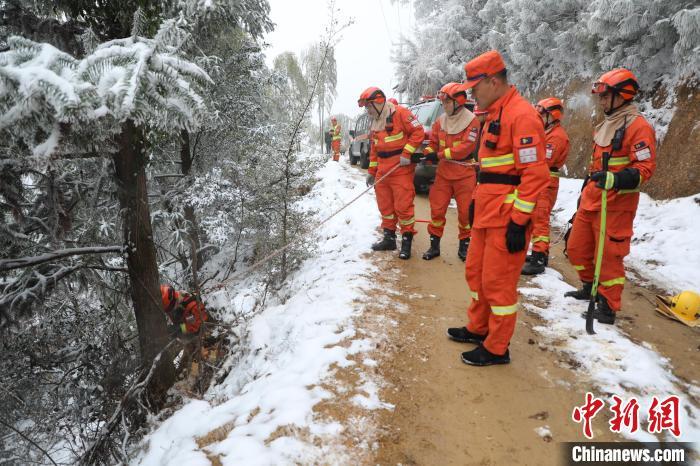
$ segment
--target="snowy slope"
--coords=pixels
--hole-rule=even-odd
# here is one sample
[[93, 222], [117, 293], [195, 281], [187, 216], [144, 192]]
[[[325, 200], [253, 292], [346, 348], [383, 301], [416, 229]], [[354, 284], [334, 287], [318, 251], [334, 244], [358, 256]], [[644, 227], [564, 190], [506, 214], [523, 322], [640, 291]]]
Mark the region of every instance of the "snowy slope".
[[[687, 289], [692, 289], [700, 292], [700, 250], [698, 239], [700, 228], [700, 194], [666, 201], [657, 201], [642, 192], [634, 226], [634, 235], [630, 254], [624, 262], [644, 279], [659, 287], [674, 293]], [[564, 226], [574, 213], [581, 186], [582, 180], [577, 179], [561, 178], [558, 198], [554, 211], [553, 223], [559, 226]]]
[[[346, 463], [351, 456], [332, 441], [342, 427], [335, 423], [325, 423], [314, 418], [311, 407], [331, 395], [319, 386], [333, 364], [348, 365], [347, 356], [371, 348], [364, 340], [355, 340], [347, 347], [338, 343], [356, 335], [351, 318], [359, 309], [352, 301], [361, 296], [360, 287], [368, 285], [362, 277], [371, 271], [371, 264], [360, 256], [370, 249], [377, 216], [367, 214], [376, 210], [373, 194], [368, 193], [318, 230], [318, 251], [291, 278], [287, 288], [288, 299], [283, 303], [270, 303], [252, 319], [247, 329], [240, 329], [246, 349], [238, 360], [230, 361], [233, 369], [223, 383], [211, 389], [204, 400], [191, 400], [143, 441], [144, 450], [134, 462], [143, 466], [166, 465], [210, 465], [206, 453], [220, 457], [223, 464], [290, 464], [298, 462]], [[327, 162], [318, 175], [320, 180], [305, 199], [303, 207], [317, 211], [317, 218], [322, 220], [366, 188], [361, 174], [344, 163]], [[252, 313], [257, 299], [256, 283], [250, 279], [243, 287], [219, 294], [218, 299], [228, 301], [228, 306], [240, 314]], [[206, 452], [198, 448], [196, 440], [218, 428], [223, 439], [205, 446]], [[366, 408], [384, 407], [374, 393], [368, 393], [376, 402]]]

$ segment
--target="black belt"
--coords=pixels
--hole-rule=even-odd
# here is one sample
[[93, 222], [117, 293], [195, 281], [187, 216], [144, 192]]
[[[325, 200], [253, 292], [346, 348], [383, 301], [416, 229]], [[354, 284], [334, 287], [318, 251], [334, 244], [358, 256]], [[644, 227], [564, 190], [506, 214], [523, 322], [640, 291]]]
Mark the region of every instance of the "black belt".
[[520, 176], [516, 175], [499, 174], [481, 171], [478, 176], [478, 183], [483, 184], [498, 184], [511, 185], [515, 186], [519, 185], [521, 180]]
[[550, 172], [559, 172], [559, 168], [557, 167], [550, 167]]
[[403, 148], [399, 149], [398, 149], [391, 151], [381, 152], [377, 152], [377, 156], [380, 158], [388, 158], [394, 156], [399, 155], [403, 152]]

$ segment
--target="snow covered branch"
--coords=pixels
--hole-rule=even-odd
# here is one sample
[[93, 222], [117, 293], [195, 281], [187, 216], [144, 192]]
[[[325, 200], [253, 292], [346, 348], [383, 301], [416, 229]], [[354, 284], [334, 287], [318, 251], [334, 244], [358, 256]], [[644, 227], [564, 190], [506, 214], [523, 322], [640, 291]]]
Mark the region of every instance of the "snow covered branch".
[[19, 268], [31, 267], [67, 257], [77, 255], [96, 254], [119, 253], [124, 251], [123, 246], [95, 246], [91, 247], [74, 248], [59, 250], [33, 257], [26, 257], [11, 259], [0, 260], [0, 272], [3, 272]]

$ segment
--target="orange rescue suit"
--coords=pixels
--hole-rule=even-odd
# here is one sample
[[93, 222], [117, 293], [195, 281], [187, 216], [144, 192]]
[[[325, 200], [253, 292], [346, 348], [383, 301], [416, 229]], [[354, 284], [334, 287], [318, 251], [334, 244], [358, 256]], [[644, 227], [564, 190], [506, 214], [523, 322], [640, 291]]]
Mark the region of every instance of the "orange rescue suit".
[[182, 334], [191, 333], [197, 333], [202, 325], [208, 318], [204, 305], [194, 296], [182, 291], [175, 291], [171, 286], [161, 286], [161, 295], [164, 311], [170, 320], [179, 330]]
[[[375, 176], [378, 182], [375, 186], [376, 197], [379, 210], [382, 218], [381, 228], [396, 231], [398, 221], [401, 232], [415, 234], [414, 200], [415, 196], [414, 178], [415, 164], [399, 167], [388, 176], [379, 182], [382, 177], [399, 164], [400, 157], [410, 158], [423, 141], [425, 133], [423, 127], [413, 114], [404, 107], [397, 105], [392, 113], [387, 117], [384, 130], [378, 131], [371, 131], [370, 136], [371, 145], [370, 154], [369, 174]], [[393, 105], [388, 102], [384, 105]]]
[[[639, 200], [639, 186], [635, 189], [609, 190], [607, 196], [606, 236], [603, 252], [598, 291], [606, 300], [611, 310], [619, 312], [625, 277], [623, 258], [629, 254], [634, 220]], [[612, 151], [612, 144], [604, 147], [594, 143], [592, 160], [590, 166], [590, 173], [602, 170], [602, 157], [605, 152], [611, 153], [608, 169], [611, 172], [618, 172], [626, 168], [638, 169], [640, 176], [640, 184], [650, 179], [656, 169], [656, 142], [654, 129], [643, 116], [639, 115], [626, 127], [620, 150]], [[594, 277], [594, 269], [600, 223], [601, 197], [601, 189], [597, 187], [595, 182], [589, 181], [584, 188], [581, 195], [581, 202], [576, 214], [567, 246], [568, 257], [583, 282], [592, 282]]]
[[448, 134], [442, 126], [444, 119], [444, 114], [433, 123], [429, 143], [424, 150], [424, 154], [437, 153], [439, 161], [434, 182], [430, 189], [429, 196], [431, 211], [431, 222], [428, 226], [428, 231], [430, 235], [442, 237], [446, 221], [445, 215], [451, 199], [454, 197], [457, 203], [459, 240], [470, 238], [469, 206], [476, 183], [476, 173], [474, 167], [452, 162], [450, 160], [464, 163], [471, 159], [478, 140], [480, 125], [478, 119], [474, 118], [463, 131], [456, 134]]
[[546, 161], [550, 170], [550, 183], [548, 188], [541, 193], [536, 202], [536, 206], [532, 220], [533, 224], [532, 241], [533, 245], [532, 250], [536, 252], [548, 253], [550, 241], [550, 216], [558, 195], [560, 170], [566, 161], [570, 147], [568, 135], [558, 122], [545, 131], [546, 153]]
[[332, 138], [331, 145], [333, 153], [333, 160], [338, 161], [340, 157], [340, 151], [341, 137], [342, 139], [341, 132], [341, 128], [340, 124], [336, 122], [333, 126], [331, 130], [332, 134]]
[[[510, 90], [486, 109], [488, 114], [482, 127], [479, 153], [480, 175], [474, 194], [474, 219], [466, 264], [466, 277], [471, 293], [472, 300], [467, 312], [468, 319], [467, 330], [473, 333], [486, 336], [483, 345], [490, 353], [504, 355], [515, 328], [518, 305], [517, 283], [525, 260], [527, 249], [511, 254], [506, 247], [506, 229], [511, 220], [520, 225], [529, 224], [538, 196], [550, 185], [550, 176], [545, 157], [545, 133], [541, 118], [531, 104], [526, 101], [512, 85]], [[528, 243], [531, 229], [531, 225], [525, 238]]]

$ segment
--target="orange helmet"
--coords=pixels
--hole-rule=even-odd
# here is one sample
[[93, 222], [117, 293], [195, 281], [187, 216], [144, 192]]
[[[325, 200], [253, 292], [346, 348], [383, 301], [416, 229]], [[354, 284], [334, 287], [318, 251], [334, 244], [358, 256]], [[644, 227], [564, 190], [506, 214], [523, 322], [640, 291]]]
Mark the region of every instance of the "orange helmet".
[[463, 106], [467, 101], [466, 91], [465, 86], [459, 83], [453, 82], [444, 85], [440, 90], [437, 95], [438, 99], [442, 101], [446, 100], [448, 98], [454, 100], [459, 106]]
[[561, 119], [563, 112], [563, 104], [561, 100], [555, 97], [549, 97], [539, 101], [535, 106], [536, 110], [540, 113], [549, 113], [552, 117], [554, 121], [562, 120]]
[[626, 101], [632, 100], [639, 90], [639, 85], [636, 76], [630, 71], [624, 68], [618, 68], [603, 74], [597, 81], [593, 83], [592, 93], [597, 94], [610, 91], [620, 95]]
[[383, 103], [386, 101], [386, 97], [382, 90], [376, 87], [369, 87], [362, 92], [358, 101], [358, 105], [361, 107], [365, 107], [369, 102]]
[[397, 99], [396, 99], [392, 97], [388, 99], [389, 102], [395, 105], [398, 105], [398, 103]]
[[337, 118], [333, 116], [333, 117], [330, 118], [331, 122], [336, 122], [337, 120], [335, 119]]
[[177, 303], [178, 299], [178, 294], [174, 288], [170, 285], [162, 285], [160, 286], [162, 302], [163, 310], [167, 313], [171, 312], [174, 308]]

